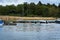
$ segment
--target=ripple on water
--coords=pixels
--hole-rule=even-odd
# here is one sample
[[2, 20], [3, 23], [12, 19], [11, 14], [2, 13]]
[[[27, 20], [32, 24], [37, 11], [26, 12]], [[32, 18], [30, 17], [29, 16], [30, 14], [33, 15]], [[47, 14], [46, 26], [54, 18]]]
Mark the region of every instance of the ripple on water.
[[21, 24], [17, 26], [4, 26], [1, 28], [0, 29], [0, 40], [60, 40], [60, 24], [41, 24], [37, 23], [37, 24], [32, 23], [34, 24], [28, 23], [30, 24], [26, 23], [27, 24], [23, 23], [25, 24]]

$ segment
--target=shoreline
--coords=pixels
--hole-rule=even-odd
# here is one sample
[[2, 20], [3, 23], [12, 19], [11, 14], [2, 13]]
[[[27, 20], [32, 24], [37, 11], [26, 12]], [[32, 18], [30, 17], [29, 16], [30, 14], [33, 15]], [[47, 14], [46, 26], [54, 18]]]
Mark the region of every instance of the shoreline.
[[56, 18], [54, 17], [25, 17], [13, 16], [0, 16], [0, 19], [8, 21], [9, 20], [56, 20]]

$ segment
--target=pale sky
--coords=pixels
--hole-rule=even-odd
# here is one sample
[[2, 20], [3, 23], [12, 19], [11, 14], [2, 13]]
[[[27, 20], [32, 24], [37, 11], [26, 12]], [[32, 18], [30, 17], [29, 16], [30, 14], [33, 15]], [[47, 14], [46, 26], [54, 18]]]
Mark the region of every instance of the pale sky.
[[15, 5], [24, 3], [22, 2], [26, 2], [30, 3], [31, 2], [38, 3], [38, 1], [40, 1], [44, 4], [50, 3], [51, 4], [55, 3], [57, 6], [60, 2], [60, 0], [0, 0], [0, 5], [9, 5], [14, 4]]

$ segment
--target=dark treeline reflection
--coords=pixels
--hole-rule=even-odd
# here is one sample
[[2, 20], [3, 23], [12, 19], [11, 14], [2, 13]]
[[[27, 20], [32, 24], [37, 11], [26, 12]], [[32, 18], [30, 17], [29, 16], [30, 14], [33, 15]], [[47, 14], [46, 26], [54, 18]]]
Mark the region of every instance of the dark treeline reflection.
[[7, 15], [20, 16], [28, 16], [31, 17], [29, 16], [33, 17], [31, 16], [35, 17], [33, 16], [39, 17], [37, 16], [42, 17], [60, 17], [60, 3], [57, 7], [55, 4], [51, 4], [47, 3], [48, 4], [42, 4], [40, 1], [36, 4], [32, 2], [30, 4], [26, 2], [23, 3], [25, 4], [18, 4], [17, 6], [13, 5], [8, 5], [4, 6], [0, 5], [0, 15]]

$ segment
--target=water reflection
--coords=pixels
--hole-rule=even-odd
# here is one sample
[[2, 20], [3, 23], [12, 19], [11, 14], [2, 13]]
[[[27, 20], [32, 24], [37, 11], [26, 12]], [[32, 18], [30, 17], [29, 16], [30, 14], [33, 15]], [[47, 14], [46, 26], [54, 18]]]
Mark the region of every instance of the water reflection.
[[4, 26], [1, 28], [0, 29], [0, 40], [60, 40], [60, 24], [51, 23], [50, 25], [50, 23], [46, 24], [42, 24], [38, 23], [34, 24], [35, 23], [18, 23], [18, 25], [16, 26]]

